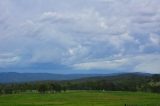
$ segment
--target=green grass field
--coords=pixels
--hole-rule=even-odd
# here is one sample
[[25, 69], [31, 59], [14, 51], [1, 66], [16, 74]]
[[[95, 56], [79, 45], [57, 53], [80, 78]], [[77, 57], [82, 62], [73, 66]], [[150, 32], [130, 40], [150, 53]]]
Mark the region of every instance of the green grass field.
[[0, 98], [0, 106], [124, 106], [124, 104], [128, 104], [128, 106], [160, 106], [160, 94], [149, 93], [133, 92], [109, 92], [91, 91], [69, 91], [64, 93], [50, 94], [39, 94], [33, 93], [31, 94], [27, 93], [19, 94], [5, 95], [1, 95]]

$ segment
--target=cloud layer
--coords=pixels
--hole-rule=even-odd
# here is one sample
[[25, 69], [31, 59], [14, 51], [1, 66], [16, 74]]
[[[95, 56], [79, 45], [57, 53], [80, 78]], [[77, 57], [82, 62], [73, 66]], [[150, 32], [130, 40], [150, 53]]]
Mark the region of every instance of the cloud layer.
[[[159, 0], [86, 0], [67, 0], [69, 1], [61, 0], [62, 1], [56, 0], [18, 0], [0, 0], [0, 68], [2, 71], [12, 69], [22, 72], [26, 71], [35, 72], [42, 68], [44, 72], [63, 73], [72, 73], [84, 73], [88, 72], [91, 73], [96, 71], [96, 73], [109, 73], [113, 70], [116, 72], [122, 71], [127, 72], [139, 72], [160, 73], [159, 67], [160, 61], [160, 13]], [[39, 67], [35, 71], [35, 67]]]

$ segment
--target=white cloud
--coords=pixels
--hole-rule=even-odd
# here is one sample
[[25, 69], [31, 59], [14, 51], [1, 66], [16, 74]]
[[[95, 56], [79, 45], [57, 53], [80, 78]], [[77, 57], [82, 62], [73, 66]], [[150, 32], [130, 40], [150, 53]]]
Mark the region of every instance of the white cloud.
[[130, 72], [141, 72], [156, 73], [160, 73], [160, 65], [159, 67], [160, 61], [160, 56], [159, 54], [149, 55], [144, 54], [144, 55], [133, 56], [129, 56], [125, 57], [121, 56], [120, 57], [118, 56], [119, 59], [116, 59], [117, 57], [111, 60], [105, 60], [105, 59], [88, 62], [76, 64], [75, 63], [72, 67], [76, 69], [83, 70], [87, 70], [102, 69], [107, 71], [108, 70], [121, 70], [125, 71], [129, 69]]
[[156, 55], [150, 55], [138, 56], [136, 59], [137, 63], [138, 62], [140, 63], [136, 65], [134, 69], [134, 71], [144, 72], [151, 73], [160, 73], [160, 64], [159, 66], [160, 62], [160, 55], [158, 54], [159, 55], [154, 54]]
[[160, 46], [160, 35], [154, 34], [150, 34], [150, 41], [154, 44]]
[[[60, 1], [56, 0], [47, 0], [45, 1], [41, 0], [36, 2], [31, 0], [25, 1], [17, 1], [8, 0], [4, 3], [0, 1], [0, 48], [0, 53], [7, 52], [15, 53], [13, 52], [17, 51], [22, 57], [19, 61], [18, 57], [14, 56], [8, 59], [1, 59], [0, 65], [5, 61], [18, 61], [25, 64], [30, 64], [38, 62], [47, 62], [67, 65], [72, 66], [76, 69], [119, 69], [125, 69], [129, 67], [133, 69], [135, 68], [140, 71], [144, 71], [154, 66], [156, 71], [158, 71], [157, 65], [159, 61], [157, 59], [156, 63], [153, 59], [150, 59], [155, 53], [160, 54], [160, 27], [159, 29], [160, 21], [160, 13], [159, 0], [92, 0], [87, 1], [83, 0], [78, 0], [70, 2], [64, 0]], [[153, 62], [144, 69], [145, 65], [151, 63], [145, 61], [150, 61]], [[141, 59], [138, 57], [143, 57], [148, 58], [146, 55], [148, 55], [149, 59]], [[135, 65], [136, 62], [139, 65]], [[29, 7], [27, 9], [24, 7]]]
[[143, 63], [138, 65], [135, 67], [135, 71], [149, 73], [158, 73], [159, 75], [160, 71], [160, 67], [159, 63], [160, 65], [160, 60], [156, 61], [151, 61], [146, 63], [146, 62]]
[[109, 69], [107, 70], [112, 69], [116, 69], [120, 68], [126, 64], [127, 62], [127, 60], [125, 59], [121, 59], [119, 60], [104, 61], [100, 61], [90, 62], [75, 64], [74, 63], [73, 68], [81, 70], [91, 70], [94, 69], [92, 70], [97, 69]]
[[14, 54], [10, 53], [1, 53], [0, 56], [0, 68], [5, 68], [11, 65], [13, 65], [20, 61], [20, 57]]

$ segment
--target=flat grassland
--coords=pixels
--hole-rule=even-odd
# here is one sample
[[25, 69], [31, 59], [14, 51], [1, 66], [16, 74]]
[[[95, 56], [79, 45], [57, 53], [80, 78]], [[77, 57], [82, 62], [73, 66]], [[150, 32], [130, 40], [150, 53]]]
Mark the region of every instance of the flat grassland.
[[125, 106], [125, 104], [127, 104], [126, 106], [160, 106], [160, 94], [151, 93], [133, 92], [126, 92], [116, 91], [118, 92], [112, 91], [103, 92], [101, 91], [68, 91], [66, 92], [59, 93], [53, 94], [47, 94], [29, 93], [14, 94], [8, 95], [0, 95], [0, 106]]

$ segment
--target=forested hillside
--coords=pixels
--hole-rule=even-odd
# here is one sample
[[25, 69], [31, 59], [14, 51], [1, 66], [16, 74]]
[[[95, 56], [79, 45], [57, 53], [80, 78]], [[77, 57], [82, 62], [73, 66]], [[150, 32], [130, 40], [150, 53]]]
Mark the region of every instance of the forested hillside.
[[73, 90], [94, 90], [113, 91], [133, 91], [154, 92], [160, 93], [160, 75], [158, 74], [150, 75], [152, 74], [145, 74], [133, 73], [131, 74], [122, 74], [110, 76], [106, 76], [96, 77], [85, 78], [74, 80], [55, 81], [40, 81], [21, 83], [15, 83], [1, 84], [0, 87], [0, 93], [3, 94], [13, 93], [26, 92], [26, 91], [31, 92], [49, 93], [62, 92], [60, 91]]

